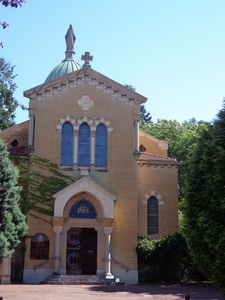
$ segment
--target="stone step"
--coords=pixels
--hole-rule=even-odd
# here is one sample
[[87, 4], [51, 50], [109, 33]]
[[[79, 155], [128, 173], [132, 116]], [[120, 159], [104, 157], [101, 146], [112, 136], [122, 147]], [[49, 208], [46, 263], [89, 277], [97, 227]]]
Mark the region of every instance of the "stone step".
[[42, 283], [46, 284], [59, 285], [77, 285], [81, 284], [92, 285], [124, 285], [125, 283], [121, 281], [117, 278], [116, 280], [112, 279], [105, 279], [105, 275], [52, 275], [52, 276], [48, 278]]

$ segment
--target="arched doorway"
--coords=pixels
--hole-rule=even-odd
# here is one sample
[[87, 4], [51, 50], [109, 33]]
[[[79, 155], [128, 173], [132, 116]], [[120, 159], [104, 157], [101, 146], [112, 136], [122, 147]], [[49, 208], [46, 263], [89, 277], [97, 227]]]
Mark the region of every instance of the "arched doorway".
[[67, 243], [66, 266], [66, 271], [68, 275], [95, 275], [97, 268], [97, 231], [93, 228], [70, 228], [67, 232]]

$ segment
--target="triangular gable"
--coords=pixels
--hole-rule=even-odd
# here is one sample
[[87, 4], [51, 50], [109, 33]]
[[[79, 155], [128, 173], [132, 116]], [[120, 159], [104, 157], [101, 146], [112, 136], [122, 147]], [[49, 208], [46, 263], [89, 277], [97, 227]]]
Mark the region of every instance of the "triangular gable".
[[8, 128], [3, 130], [4, 131], [0, 131], [0, 139], [2, 139], [8, 145], [8, 149], [12, 148], [11, 143], [15, 140], [17, 140], [18, 144], [17, 148], [18, 147], [27, 147], [28, 143], [29, 124], [29, 121], [26, 121]]
[[139, 144], [144, 146], [146, 148], [146, 152], [155, 154], [160, 155], [167, 156], [167, 153], [169, 141], [167, 140], [161, 140], [156, 138], [145, 132], [141, 130], [139, 130]]
[[109, 94], [114, 97], [121, 101], [126, 102], [131, 105], [134, 104], [141, 104], [146, 102], [147, 98], [135, 92], [121, 84], [90, 68], [83, 68], [76, 71], [52, 81], [45, 83], [30, 89], [24, 92], [24, 96], [31, 99], [41, 100], [50, 97], [55, 94], [59, 94], [66, 90], [74, 88], [79, 85], [86, 84], [94, 86], [98, 89], [105, 93]]
[[54, 212], [54, 216], [57, 217], [63, 217], [63, 215], [64, 207], [71, 197], [77, 194], [82, 192], [86, 192], [90, 194], [100, 201], [104, 211], [104, 217], [107, 218], [113, 218], [114, 202], [116, 200], [116, 196], [111, 193], [98, 184], [94, 181], [84, 176], [85, 177], [83, 177], [72, 184], [61, 190], [52, 196], [55, 198]]

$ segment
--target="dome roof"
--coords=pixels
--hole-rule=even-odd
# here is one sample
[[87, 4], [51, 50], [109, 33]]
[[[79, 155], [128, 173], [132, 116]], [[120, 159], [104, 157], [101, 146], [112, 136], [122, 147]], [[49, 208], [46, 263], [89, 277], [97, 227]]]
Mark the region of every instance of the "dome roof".
[[74, 56], [75, 55], [74, 48], [74, 44], [76, 40], [76, 37], [73, 30], [72, 25], [71, 26], [70, 24], [65, 37], [66, 45], [66, 50], [65, 55], [66, 53], [66, 58], [58, 65], [53, 69], [46, 79], [45, 82], [46, 83], [66, 75], [79, 69], [81, 69], [81, 66], [75, 61]]
[[46, 79], [45, 82], [46, 83], [66, 75], [70, 73], [79, 70], [77, 69], [81, 69], [81, 66], [73, 59], [75, 58], [66, 58], [58, 65], [53, 69]]

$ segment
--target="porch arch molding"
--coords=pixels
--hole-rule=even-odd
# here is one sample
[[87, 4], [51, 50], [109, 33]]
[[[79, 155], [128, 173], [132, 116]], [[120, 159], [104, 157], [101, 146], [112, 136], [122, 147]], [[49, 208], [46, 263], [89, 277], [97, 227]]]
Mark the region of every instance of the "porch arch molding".
[[54, 218], [68, 218], [70, 210], [74, 203], [75, 203], [82, 198], [82, 194], [85, 193], [85, 200], [89, 201], [95, 208], [97, 213], [97, 219], [101, 220], [106, 219], [114, 219], [114, 203], [116, 199], [115, 195], [109, 192], [94, 181], [87, 177], [83, 177], [69, 186], [60, 191], [53, 195], [55, 199], [54, 212]]
[[[88, 194], [84, 192], [82, 192], [71, 197], [66, 204], [64, 208], [63, 217], [66, 218], [70, 218], [70, 211], [74, 204], [81, 200], [84, 200], [90, 203], [94, 206], [95, 209], [97, 214], [96, 218], [99, 219], [105, 218], [104, 217], [104, 210], [101, 203], [94, 197], [90, 194]], [[85, 193], [85, 197], [84, 195]]]

